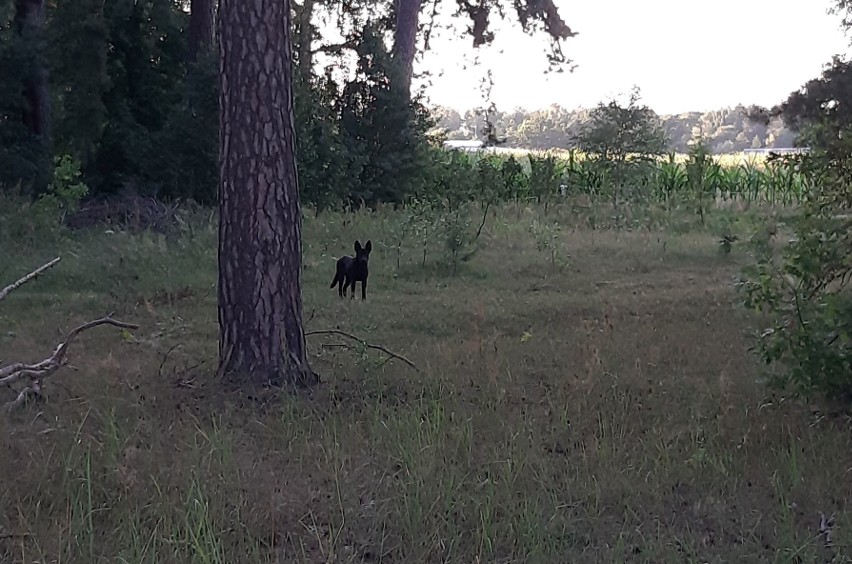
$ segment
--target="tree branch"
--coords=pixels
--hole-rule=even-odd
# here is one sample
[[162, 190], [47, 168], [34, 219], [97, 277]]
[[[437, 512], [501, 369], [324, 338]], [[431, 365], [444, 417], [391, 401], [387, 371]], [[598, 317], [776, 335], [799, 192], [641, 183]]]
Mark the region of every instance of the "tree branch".
[[[13, 363], [4, 367], [0, 365], [0, 386], [5, 386], [16, 392], [16, 398], [2, 406], [9, 412], [24, 403], [30, 395], [41, 395], [43, 380], [50, 376], [67, 363], [67, 352], [70, 345], [80, 334], [88, 330], [101, 325], [110, 325], [124, 329], [136, 329], [140, 326], [113, 319], [111, 314], [105, 317], [88, 322], [73, 329], [55, 349], [51, 356], [35, 364], [19, 363]], [[0, 291], [0, 301], [6, 298], [9, 294], [55, 265], [61, 260], [59, 256]], [[14, 384], [25, 382], [22, 388], [14, 389]]]
[[370, 349], [378, 350], [392, 357], [404, 362], [416, 371], [420, 371], [418, 367], [410, 360], [396, 353], [395, 353], [380, 345], [371, 344], [356, 336], [340, 330], [316, 330], [304, 333], [306, 336], [313, 335], [320, 335], [324, 334], [329, 335], [337, 335], [349, 338], [358, 342]]
[[6, 411], [10, 411], [19, 406], [31, 395], [40, 395], [43, 380], [50, 376], [67, 363], [67, 354], [68, 348], [75, 338], [85, 331], [101, 325], [110, 325], [125, 329], [138, 329], [138, 325], [124, 322], [114, 319], [109, 315], [102, 318], [88, 322], [72, 330], [67, 336], [55, 349], [52, 355], [43, 361], [33, 364], [15, 363], [5, 367], [0, 367], [0, 385], [8, 387], [23, 380], [28, 379], [27, 385], [20, 390], [14, 400], [5, 404]]
[[352, 38], [342, 43], [336, 44], [321, 45], [311, 50], [312, 54], [320, 53], [333, 54], [340, 54], [345, 49], [355, 49], [359, 43], [359, 38]]
[[56, 258], [23, 277], [14, 283], [4, 288], [0, 293], [0, 301], [6, 298], [9, 294], [28, 282], [37, 277], [50, 268], [56, 265], [60, 261], [61, 257], [56, 257]]

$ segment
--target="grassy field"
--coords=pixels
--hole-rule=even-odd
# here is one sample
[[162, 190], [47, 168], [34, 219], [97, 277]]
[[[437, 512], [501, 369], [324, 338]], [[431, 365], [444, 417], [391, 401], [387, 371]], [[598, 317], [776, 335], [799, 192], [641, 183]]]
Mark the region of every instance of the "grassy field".
[[[742, 245], [723, 255], [712, 227], [627, 231], [588, 228], [588, 219], [557, 209], [563, 227], [554, 242], [562, 263], [537, 247], [528, 225], [541, 210], [503, 208], [486, 226], [476, 251], [453, 276], [432, 251], [424, 268], [419, 247], [407, 242], [397, 268], [392, 212], [306, 218], [304, 292], [307, 330], [342, 329], [408, 357], [421, 371], [343, 338], [309, 335], [312, 363], [324, 382], [311, 392], [255, 398], [226, 391], [214, 380], [216, 349], [216, 230], [213, 221], [197, 217], [179, 238], [94, 230], [51, 241], [37, 237], [3, 241], [0, 281], [9, 282], [59, 254], [60, 265], [0, 303], [0, 360], [44, 359], [63, 334], [79, 322], [114, 310], [116, 317], [142, 325], [131, 337], [105, 327], [86, 334], [71, 352], [71, 363], [47, 384], [47, 400], [0, 420], [0, 562], [460, 562], [849, 562], [852, 551], [852, 443], [849, 420], [766, 392], [762, 368], [748, 351], [754, 320], [739, 307], [733, 282], [748, 257]], [[335, 256], [350, 252], [355, 238], [374, 242], [368, 301], [340, 300], [330, 288]], [[726, 225], [745, 236], [746, 226], [728, 219]]]

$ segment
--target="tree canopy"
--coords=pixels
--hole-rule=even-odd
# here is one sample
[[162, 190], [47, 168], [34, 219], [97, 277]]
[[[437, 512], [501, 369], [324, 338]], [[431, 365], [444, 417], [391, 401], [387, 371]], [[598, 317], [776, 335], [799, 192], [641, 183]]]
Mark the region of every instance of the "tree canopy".
[[616, 100], [601, 104], [590, 112], [589, 120], [583, 124], [574, 139], [577, 147], [584, 152], [612, 162], [623, 162], [630, 156], [641, 158], [663, 154], [666, 148], [667, 141], [658, 116], [647, 106], [639, 104], [640, 94], [639, 89], [633, 89], [626, 104], [622, 104]]
[[[774, 382], [809, 397], [818, 394], [841, 400], [848, 406], [852, 398], [852, 335], [850, 328], [852, 305], [848, 290], [852, 272], [852, 183], [852, 114], [847, 103], [852, 97], [851, 61], [836, 56], [818, 77], [809, 81], [774, 108], [752, 108], [753, 119], [765, 122], [772, 117], [780, 117], [812, 149], [810, 153], [786, 158], [796, 169], [808, 172], [819, 181], [813, 183], [799, 215], [789, 222], [795, 235], [775, 253], [770, 243], [776, 229], [760, 236], [756, 264], [747, 270], [743, 283], [746, 304], [766, 314], [767, 324], [756, 338], [758, 351], [768, 364], [780, 365], [782, 370], [774, 375]], [[841, 0], [836, 6], [845, 11], [844, 26], [852, 25], [849, 17], [850, 3]]]
[[[659, 115], [660, 125], [667, 140], [666, 149], [680, 153], [686, 153], [695, 139], [702, 138], [714, 154], [734, 153], [751, 148], [785, 148], [796, 146], [795, 133], [776, 115], [764, 123], [749, 120], [749, 109], [743, 105], [701, 112], [690, 112], [673, 115]], [[489, 120], [500, 135], [506, 138], [505, 146], [540, 150], [577, 148], [576, 137], [590, 119], [593, 108], [570, 110], [556, 104], [540, 110], [491, 110]], [[481, 111], [460, 112], [452, 108], [438, 106], [431, 109], [430, 113], [449, 139], [465, 139], [481, 135], [487, 124]]]
[[[128, 192], [166, 200], [191, 199], [206, 205], [217, 201], [217, 64], [206, 44], [217, 41], [211, 25], [215, 0], [106, 0], [32, 0], [43, 6], [44, 24], [32, 33], [22, 34], [16, 19], [18, 2], [0, 0], [0, 118], [0, 187], [21, 186], [32, 195], [45, 190], [55, 167], [52, 158], [67, 157], [78, 164], [92, 199]], [[419, 188], [431, 165], [427, 133], [434, 125], [418, 94], [409, 94], [397, 39], [401, 2], [378, 3], [350, 0], [340, 5], [321, 0], [303, 0], [293, 4], [293, 21], [297, 144], [303, 203], [318, 207], [399, 202]], [[543, 33], [557, 51], [562, 40], [573, 35], [551, 0], [475, 1], [464, 0], [440, 5], [455, 11], [455, 26], [467, 22], [477, 44], [486, 45], [493, 37], [494, 18], [511, 18], [531, 33]], [[51, 136], [34, 135], [21, 116], [31, 104], [25, 96], [26, 84], [40, 68], [46, 71]], [[429, 37], [438, 5], [416, 1], [413, 56], [428, 49]], [[320, 23], [337, 31], [337, 37], [318, 34]]]

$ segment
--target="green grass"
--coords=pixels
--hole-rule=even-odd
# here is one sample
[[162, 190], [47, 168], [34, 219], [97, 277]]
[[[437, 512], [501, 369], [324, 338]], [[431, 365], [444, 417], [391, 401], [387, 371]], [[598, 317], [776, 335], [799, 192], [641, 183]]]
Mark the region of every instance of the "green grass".
[[[611, 230], [604, 210], [597, 230], [588, 229], [588, 210], [558, 205], [544, 219], [562, 226], [553, 242], [564, 262], [552, 263], [549, 247], [539, 251], [529, 225], [543, 210], [502, 207], [489, 221], [476, 251], [452, 276], [441, 241], [430, 244], [424, 269], [420, 244], [405, 240], [398, 270], [394, 231], [398, 212], [310, 216], [305, 221], [304, 298], [308, 329], [342, 328], [404, 355], [420, 365], [420, 372], [334, 336], [310, 336], [311, 363], [324, 380], [317, 389], [294, 396], [284, 393], [262, 402], [223, 390], [213, 379], [216, 360], [216, 233], [214, 224], [197, 217], [179, 238], [93, 230], [62, 237], [3, 241], [2, 281], [10, 281], [58, 254], [59, 266], [0, 303], [0, 360], [39, 360], [76, 323], [109, 312], [142, 326], [130, 340], [105, 327], [86, 334], [71, 351], [71, 363], [46, 384], [47, 399], [0, 421], [0, 562], [728, 562], [849, 562], [852, 533], [849, 511], [852, 452], [848, 421], [766, 392], [762, 368], [748, 350], [753, 323], [737, 302], [732, 283], [748, 256], [739, 242], [727, 256], [718, 251], [718, 230], [746, 235], [752, 217], [716, 210], [702, 231], [694, 218], [670, 217], [652, 229]], [[329, 286], [335, 257], [350, 252], [355, 238], [374, 241], [368, 301], [340, 300]], [[819, 534], [820, 512], [833, 517], [832, 547]]]

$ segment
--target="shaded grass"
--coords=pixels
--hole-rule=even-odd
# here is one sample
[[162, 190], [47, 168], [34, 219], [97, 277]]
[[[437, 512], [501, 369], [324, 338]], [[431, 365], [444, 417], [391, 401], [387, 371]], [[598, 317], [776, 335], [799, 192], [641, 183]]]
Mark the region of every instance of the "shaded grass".
[[[731, 283], [746, 256], [740, 247], [720, 256], [713, 230], [589, 231], [574, 209], [552, 212], [565, 227], [558, 241], [568, 266], [555, 268], [537, 251], [526, 224], [541, 211], [504, 209], [488, 224], [478, 252], [451, 277], [438, 241], [430, 248], [427, 268], [420, 267], [421, 247], [407, 240], [398, 270], [390, 211], [306, 218], [304, 290], [308, 329], [341, 328], [397, 350], [421, 365], [422, 373], [331, 337], [311, 337], [312, 363], [325, 382], [305, 396], [281, 395], [264, 403], [225, 392], [211, 379], [216, 356], [215, 228], [201, 220], [179, 238], [94, 231], [63, 238], [52, 247], [14, 246], [3, 277], [10, 278], [59, 253], [64, 259], [56, 271], [13, 294], [0, 308], [0, 359], [35, 360], [49, 350], [61, 333], [81, 320], [110, 310], [143, 326], [131, 340], [105, 330], [84, 338], [71, 353], [72, 363], [49, 384], [49, 400], [0, 423], [0, 509], [0, 562], [473, 562], [848, 561], [852, 530], [848, 510], [852, 445], [847, 422], [765, 393], [760, 368], [748, 351], [749, 317], [737, 307]], [[374, 240], [368, 302], [340, 300], [329, 287], [335, 257], [348, 252], [355, 238]], [[834, 516], [831, 547], [819, 536], [820, 513]]]

